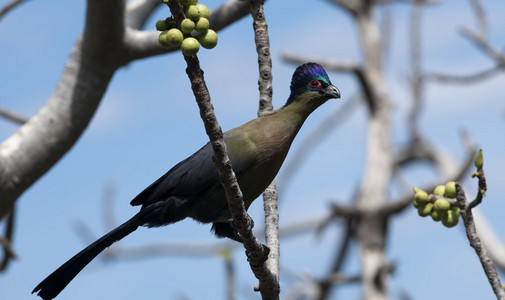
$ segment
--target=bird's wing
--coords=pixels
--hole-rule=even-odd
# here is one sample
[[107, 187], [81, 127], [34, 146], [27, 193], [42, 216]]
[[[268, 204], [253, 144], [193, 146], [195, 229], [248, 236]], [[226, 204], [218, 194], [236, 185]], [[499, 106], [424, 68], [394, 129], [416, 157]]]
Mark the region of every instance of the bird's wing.
[[[146, 188], [131, 201], [130, 205], [148, 205], [158, 201], [166, 199], [171, 196], [174, 196], [183, 198], [200, 195], [213, 186], [219, 183], [219, 177], [218, 172], [212, 159], [213, 151], [209, 142], [192, 155], [179, 163], [153, 183]], [[223, 136], [227, 145], [229, 156], [232, 163], [234, 172], [238, 176], [247, 170], [255, 162], [255, 149], [249, 138], [240, 132], [230, 131]]]

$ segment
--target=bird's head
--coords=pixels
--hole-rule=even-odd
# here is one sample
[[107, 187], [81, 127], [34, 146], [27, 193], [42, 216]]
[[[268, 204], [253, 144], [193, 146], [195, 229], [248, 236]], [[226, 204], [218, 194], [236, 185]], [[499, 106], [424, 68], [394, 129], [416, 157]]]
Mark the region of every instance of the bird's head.
[[331, 82], [326, 72], [322, 66], [316, 63], [309, 62], [301, 65], [296, 69], [293, 75], [290, 88], [291, 88], [291, 93], [285, 105], [286, 106], [294, 102], [302, 100], [317, 103], [317, 106], [332, 98], [340, 98], [340, 92]]

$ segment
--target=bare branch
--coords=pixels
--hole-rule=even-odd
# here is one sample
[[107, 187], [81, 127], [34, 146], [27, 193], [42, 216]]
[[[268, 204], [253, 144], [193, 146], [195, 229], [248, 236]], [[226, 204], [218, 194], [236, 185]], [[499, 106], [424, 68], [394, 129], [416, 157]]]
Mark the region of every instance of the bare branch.
[[339, 249], [336, 253], [335, 259], [331, 269], [327, 278], [319, 281], [320, 289], [318, 300], [323, 300], [329, 298], [331, 290], [332, 285], [335, 283], [342, 283], [335, 281], [335, 276], [339, 276], [341, 270], [349, 249], [350, 243], [355, 234], [353, 224], [355, 219], [351, 218], [348, 218], [346, 223], [345, 232], [338, 244], [339, 245]]
[[236, 284], [235, 281], [236, 275], [235, 268], [233, 260], [233, 255], [230, 248], [229, 250], [225, 250], [224, 259], [226, 274], [226, 284], [225, 286], [226, 290], [227, 300], [234, 300], [235, 298], [235, 288]]
[[74, 144], [87, 126], [97, 107], [114, 72], [119, 65], [117, 63], [123, 54], [121, 50], [123, 31], [123, 6], [124, 2], [119, 0], [111, 1], [89, 0], [87, 9], [85, 29], [70, 56], [57, 89], [44, 107], [15, 133], [0, 145], [0, 212], [0, 216], [4, 216], [10, 209], [16, 199], [58, 161]]
[[[196, 55], [194, 56], [183, 56], [187, 64], [186, 72], [191, 82], [191, 86], [200, 111], [200, 115], [204, 124], [206, 132], [209, 137], [214, 153], [214, 162], [218, 170], [221, 183], [224, 189], [228, 203], [234, 222], [236, 228], [240, 234], [244, 246], [248, 255], [250, 266], [253, 272], [260, 282], [260, 291], [263, 298], [274, 299], [278, 298], [279, 290], [279, 286], [275, 276], [266, 266], [264, 263], [266, 255], [265, 249], [254, 234], [252, 230], [252, 221], [246, 211], [243, 200], [243, 196], [234, 173], [232, 167], [223, 138], [223, 134], [215, 116], [209, 93], [204, 80], [203, 72], [200, 68], [199, 62]], [[178, 3], [171, 1], [168, 4], [173, 16], [178, 24], [181, 22], [184, 17], [182, 10]]]
[[9, 12], [16, 7], [22, 3], [26, 1], [27, 0], [13, 0], [5, 5], [0, 11], [0, 20]]
[[160, 6], [161, 2], [160, 0], [131, 0], [126, 4], [125, 13], [126, 25], [134, 29], [141, 29], [145, 24], [148, 19], [152, 14], [156, 8]]
[[[461, 211], [461, 215], [463, 219], [467, 237], [471, 246], [475, 251], [491, 286], [498, 300], [502, 300], [505, 299], [505, 292], [503, 288], [493, 263], [489, 255], [487, 250], [483, 245], [477, 233], [472, 212], [472, 208], [469, 204], [465, 194], [460, 184], [456, 183], [456, 198], [462, 208]], [[479, 177], [479, 186], [481, 186], [480, 181], [485, 178], [482, 173], [482, 177]]]
[[[258, 55], [259, 78], [258, 81], [260, 97], [259, 95], [259, 102], [258, 117], [268, 114], [273, 110], [272, 99], [273, 92], [272, 83], [272, 63], [270, 55], [270, 44], [267, 25], [264, 12], [264, 0], [250, 0], [251, 14], [253, 18], [253, 26], [255, 37], [256, 50]], [[266, 288], [271, 289], [269, 297], [278, 298], [280, 290], [279, 283], [279, 262], [280, 252], [279, 229], [278, 196], [274, 180], [263, 193], [265, 217], [265, 236], [267, 246], [270, 250], [269, 256], [266, 262], [267, 267], [275, 278], [276, 282], [269, 283]], [[266, 295], [263, 291], [261, 295]]]
[[501, 52], [496, 50], [486, 41], [482, 37], [477, 34], [466, 28], [462, 28], [461, 31], [464, 37], [468, 38], [469, 40], [475, 44], [483, 51], [496, 61], [500, 66], [505, 66], [505, 58], [501, 53]]
[[471, 5], [476, 16], [478, 24], [479, 24], [479, 36], [483, 39], [485, 39], [487, 35], [487, 21], [485, 13], [483, 7], [480, 2], [479, 0], [470, 0]]
[[356, 72], [359, 67], [356, 63], [352, 62], [342, 62], [332, 61], [316, 57], [307, 57], [309, 56], [300, 57], [289, 53], [285, 53], [281, 56], [283, 60], [296, 64], [300, 64], [305, 63], [309, 61], [316, 62], [321, 65], [328, 69], [339, 72], [348, 72], [352, 73]]
[[4, 109], [0, 108], [0, 116], [6, 119], [16, 123], [22, 125], [28, 121], [28, 119], [27, 118], [16, 114]]
[[490, 256], [497, 267], [504, 271], [505, 271], [505, 246], [500, 240], [498, 235], [493, 228], [489, 223], [486, 218], [480, 211], [479, 209], [475, 208], [472, 211], [475, 223], [477, 234], [480, 238], [484, 246], [488, 251]]
[[426, 79], [429, 80], [434, 81], [438, 83], [453, 84], [469, 84], [478, 83], [482, 81], [486, 80], [499, 73], [504, 71], [504, 67], [498, 65], [488, 69], [471, 74], [467, 75], [452, 75], [444, 74], [430, 73], [425, 75]]
[[422, 66], [422, 47], [421, 43], [422, 39], [421, 35], [422, 21], [422, 16], [424, 5], [416, 2], [412, 7], [410, 21], [410, 41], [409, 45], [410, 53], [410, 61], [412, 73], [411, 83], [411, 87], [413, 103], [408, 116], [409, 131], [412, 139], [416, 139], [419, 135], [418, 125], [418, 121], [422, 107], [424, 103], [424, 80]]
[[4, 271], [7, 267], [12, 258], [16, 260], [17, 256], [13, 248], [11, 243], [13, 235], [14, 229], [14, 220], [16, 209], [13, 207], [9, 214], [7, 218], [4, 236], [0, 236], [0, 245], [2, 245], [3, 251], [3, 257], [0, 263], [0, 271]]

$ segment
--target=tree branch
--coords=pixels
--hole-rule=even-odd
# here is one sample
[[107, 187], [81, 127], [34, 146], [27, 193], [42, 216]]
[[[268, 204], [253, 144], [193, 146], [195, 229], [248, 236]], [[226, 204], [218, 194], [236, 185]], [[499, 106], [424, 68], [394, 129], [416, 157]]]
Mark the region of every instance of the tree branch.
[[10, 121], [11, 121], [20, 125], [22, 125], [28, 121], [28, 119], [23, 116], [18, 115], [7, 110], [0, 108], [0, 116]]
[[3, 257], [0, 263], [0, 272], [5, 270], [12, 258], [16, 260], [17, 256], [12, 246], [12, 240], [14, 229], [14, 219], [16, 211], [14, 207], [9, 214], [6, 221], [5, 233], [4, 236], [0, 236], [0, 245], [2, 245], [3, 251]]
[[125, 15], [126, 25], [131, 28], [136, 29], [141, 29], [152, 14], [156, 8], [160, 7], [161, 1], [159, 0], [131, 0], [126, 4]]
[[[219, 172], [220, 181], [225, 191], [231, 213], [233, 217], [234, 223], [243, 241], [244, 246], [248, 255], [250, 265], [253, 272], [260, 282], [259, 288], [263, 298], [273, 299], [277, 298], [278, 293], [275, 288], [278, 287], [276, 278], [270, 271], [263, 262], [266, 255], [265, 249], [259, 241], [252, 231], [252, 221], [245, 209], [241, 191], [231, 165], [223, 138], [223, 134], [215, 116], [209, 93], [204, 80], [203, 72], [200, 68], [198, 58], [196, 56], [183, 56], [187, 64], [186, 72], [191, 82], [191, 86], [200, 111], [200, 115], [204, 124], [206, 132], [209, 137], [214, 153], [214, 162]], [[178, 3], [170, 1], [168, 4], [176, 23], [180, 23], [184, 16], [181, 8]]]
[[[491, 286], [498, 300], [502, 300], [505, 299], [505, 292], [503, 288], [493, 263], [489, 255], [487, 250], [483, 245], [476, 231], [474, 220], [472, 213], [472, 209], [460, 184], [456, 183], [456, 198], [461, 208], [461, 215], [463, 219], [467, 237], [471, 246], [475, 251]], [[479, 177], [479, 187], [482, 185], [481, 180], [485, 179], [483, 172], [481, 177]], [[480, 187], [479, 192], [480, 194]]]
[[13, 0], [5, 5], [0, 11], [0, 21], [6, 14], [19, 5], [24, 2], [26, 2], [26, 0]]
[[15, 133], [0, 145], [0, 217], [6, 215], [10, 210], [15, 200], [30, 186], [54, 165], [75, 143], [87, 126], [97, 107], [103, 95], [114, 72], [118, 66], [117, 61], [121, 54], [121, 43], [123, 32], [123, 1], [118, 0], [112, 1], [89, 0], [86, 15], [86, 23], [83, 35], [78, 40], [71, 54], [55, 92], [43, 108]]

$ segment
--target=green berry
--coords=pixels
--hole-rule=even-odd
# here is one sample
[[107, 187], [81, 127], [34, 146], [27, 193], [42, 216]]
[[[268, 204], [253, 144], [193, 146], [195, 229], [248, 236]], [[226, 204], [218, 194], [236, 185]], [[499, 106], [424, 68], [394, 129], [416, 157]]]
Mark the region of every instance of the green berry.
[[450, 204], [448, 200], [444, 198], [438, 198], [434, 203], [434, 210], [442, 213], [450, 209]]
[[158, 20], [156, 23], [156, 29], [159, 31], [164, 31], [169, 29], [168, 23], [167, 25], [165, 21], [166, 20]]
[[445, 185], [445, 189], [444, 196], [448, 198], [455, 198], [456, 196], [456, 184], [454, 181], [450, 181]]
[[195, 23], [191, 20], [188, 17], [181, 22], [181, 28], [182, 32], [188, 34], [192, 32], [195, 28]]
[[171, 47], [180, 47], [183, 40], [183, 36], [182, 32], [178, 29], [174, 28], [171, 28], [166, 34], [166, 39], [168, 43], [169, 43]]
[[200, 16], [200, 12], [197, 6], [195, 5], [190, 5], [185, 12], [187, 18], [188, 18], [196, 22], [197, 21], [199, 20]]
[[413, 206], [416, 208], [420, 208], [419, 207], [421, 204], [416, 200], [414, 200], [413, 202]]
[[200, 17], [203, 18], [209, 19], [210, 15], [210, 11], [207, 6], [206, 6], [202, 4], [198, 4], [196, 5], [199, 10], [200, 14]]
[[444, 196], [445, 190], [445, 186], [443, 185], [438, 185], [434, 190], [434, 194], [440, 196]]
[[159, 38], [158, 39], [159, 43], [161, 46], [170, 48], [171, 47], [166, 38], [166, 35], [168, 31], [164, 30], [166, 31], [164, 31], [159, 34]]
[[435, 210], [433, 212], [432, 210], [431, 216], [433, 220], [437, 222], [441, 220], [443, 215], [444, 214], [439, 212]]
[[457, 225], [459, 220], [459, 215], [455, 215], [457, 214], [451, 209], [452, 210], [448, 210], [442, 217], [442, 221], [441, 219], [443, 225], [449, 228], [453, 227]]
[[429, 202], [429, 203], [424, 204], [419, 206], [418, 211], [419, 216], [424, 217], [425, 217], [431, 214], [433, 208], [433, 204]]
[[203, 34], [207, 32], [209, 28], [209, 23], [208, 19], [204, 18], [200, 18], [197, 22], [195, 26], [195, 30], [200, 33], [204, 33]]
[[192, 37], [187, 37], [189, 38], [185, 38], [182, 42], [181, 49], [184, 55], [187, 56], [192, 56], [196, 54], [199, 51], [200, 45], [197, 39], [196, 39]]
[[421, 190], [415, 194], [415, 201], [416, 201], [420, 204], [425, 204], [429, 202], [429, 198], [427, 193]]
[[460, 208], [456, 206], [452, 206], [454, 207], [451, 207], [451, 209], [455, 214], [457, 216], [461, 215], [460, 214]]
[[215, 31], [214, 31], [210, 29], [204, 34], [202, 34], [198, 36], [198, 38], [202, 46], [203, 47], [207, 49], [211, 49], [215, 47], [216, 46], [218, 41], [218, 37]]

